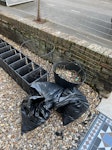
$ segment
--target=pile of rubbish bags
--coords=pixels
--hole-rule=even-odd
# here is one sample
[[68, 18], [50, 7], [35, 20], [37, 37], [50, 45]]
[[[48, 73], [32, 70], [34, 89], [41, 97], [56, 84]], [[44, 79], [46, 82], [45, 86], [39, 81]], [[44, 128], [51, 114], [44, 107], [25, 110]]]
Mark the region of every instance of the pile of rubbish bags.
[[70, 123], [81, 116], [84, 112], [88, 109], [89, 105], [87, 101], [85, 96], [76, 88], [69, 89], [61, 87], [58, 85], [54, 83], [48, 82], [33, 82], [31, 86], [34, 91], [34, 93], [25, 100], [24, 99], [21, 105], [21, 111], [22, 119], [21, 130], [22, 134], [32, 130], [44, 123], [50, 116], [50, 113], [51, 109], [55, 109], [61, 116], [62, 117], [63, 125], [66, 125]]

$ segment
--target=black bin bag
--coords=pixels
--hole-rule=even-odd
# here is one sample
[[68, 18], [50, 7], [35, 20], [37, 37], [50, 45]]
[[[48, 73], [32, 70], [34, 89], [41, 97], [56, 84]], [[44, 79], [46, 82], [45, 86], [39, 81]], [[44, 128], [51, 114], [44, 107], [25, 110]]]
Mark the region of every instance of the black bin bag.
[[74, 89], [68, 89], [64, 90], [64, 91], [58, 102], [55, 105], [55, 109], [56, 107], [57, 112], [61, 114], [63, 122], [63, 125], [66, 125], [77, 119], [84, 113], [85, 113], [89, 106], [88, 101], [87, 103], [86, 97], [76, 88], [72, 88]]
[[46, 82], [33, 82], [31, 86], [35, 91], [35, 94], [34, 94], [22, 102], [21, 107], [22, 121], [21, 130], [22, 128], [22, 133], [25, 133], [34, 129], [39, 126], [43, 123], [49, 118], [50, 114], [50, 110], [53, 108], [59, 113], [61, 114], [63, 122], [63, 125], [66, 125], [71, 122], [78, 118], [87, 110], [89, 106], [85, 96], [76, 88], [68, 89], [66, 89], [54, 83]]
[[33, 82], [31, 86], [34, 90], [35, 88], [35, 95], [33, 95], [29, 97], [25, 100], [24, 99], [21, 105], [21, 113], [22, 117], [21, 130], [22, 134], [32, 130], [44, 123], [49, 117], [50, 115], [50, 109], [52, 109], [54, 104], [53, 99], [58, 99], [63, 90], [63, 88], [61, 88], [57, 85], [53, 83], [45, 82]]
[[38, 126], [45, 122], [49, 117], [50, 113], [49, 109], [47, 108], [44, 101], [42, 100], [44, 100], [41, 96], [39, 99], [39, 96], [33, 96], [31, 97], [30, 97], [26, 100], [23, 101], [21, 105], [22, 122], [21, 128], [21, 132], [22, 134], [32, 130], [36, 128]]
[[49, 108], [53, 108], [53, 107], [55, 100], [57, 101], [60, 97], [62, 94], [64, 90], [64, 88], [63, 88], [58, 85], [54, 83], [48, 82], [33, 82], [31, 86], [34, 90], [35, 89], [36, 92], [40, 94], [39, 95], [43, 96], [45, 100], [46, 103], [50, 105]]

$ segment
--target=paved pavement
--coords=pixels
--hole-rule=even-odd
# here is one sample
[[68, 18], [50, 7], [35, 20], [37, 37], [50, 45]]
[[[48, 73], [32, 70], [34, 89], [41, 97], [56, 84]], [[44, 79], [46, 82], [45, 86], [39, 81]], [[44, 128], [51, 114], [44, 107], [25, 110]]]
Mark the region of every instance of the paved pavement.
[[107, 99], [103, 98], [100, 104], [97, 108], [97, 110], [104, 114], [110, 118], [112, 119], [112, 91]]
[[[87, 40], [93, 43], [96, 43], [109, 48], [112, 48], [112, 24], [111, 20], [112, 16], [112, 1], [110, 0], [96, 0], [92, 1], [88, 0], [62, 0], [47, 0], [47, 3], [45, 0], [41, 0], [41, 17], [49, 20], [59, 25], [61, 25], [60, 28], [64, 27], [64, 32], [70, 34], [77, 36], [79, 38]], [[32, 15], [36, 16], [37, 12], [37, 2], [36, 0], [33, 2], [15, 6], [12, 8], [15, 8], [22, 11], [28, 14], [32, 14]]]

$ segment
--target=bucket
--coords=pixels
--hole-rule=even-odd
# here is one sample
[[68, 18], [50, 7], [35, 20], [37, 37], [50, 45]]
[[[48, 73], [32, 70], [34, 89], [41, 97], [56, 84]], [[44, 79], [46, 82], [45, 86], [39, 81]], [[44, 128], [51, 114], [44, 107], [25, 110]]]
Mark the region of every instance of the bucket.
[[53, 69], [54, 75], [55, 83], [65, 88], [69, 88], [78, 87], [83, 83], [85, 82], [86, 78], [86, 74], [84, 70], [82, 69], [81, 65], [75, 62], [66, 62], [63, 61], [56, 63], [53, 65]]

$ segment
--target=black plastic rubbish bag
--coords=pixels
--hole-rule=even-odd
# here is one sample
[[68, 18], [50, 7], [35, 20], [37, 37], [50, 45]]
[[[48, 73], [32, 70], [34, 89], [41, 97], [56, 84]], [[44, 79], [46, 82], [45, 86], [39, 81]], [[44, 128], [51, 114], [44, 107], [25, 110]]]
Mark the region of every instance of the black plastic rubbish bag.
[[66, 89], [63, 93], [62, 98], [61, 96], [59, 100], [56, 104], [55, 102], [55, 108], [57, 109], [57, 113], [58, 112], [61, 114], [63, 122], [63, 125], [66, 125], [70, 123], [76, 119], [77, 119], [88, 109], [89, 105], [86, 99], [86, 98], [78, 89], [74, 88], [72, 89]]
[[34, 82], [34, 84], [33, 82], [31, 86], [34, 90], [35, 89], [36, 92], [40, 94], [39, 95], [43, 96], [45, 99], [46, 104], [49, 109], [55, 108], [54, 107], [55, 101], [59, 101], [58, 100], [62, 94], [64, 90], [63, 88], [58, 85], [54, 83], [48, 82]]
[[21, 127], [21, 132], [24, 133], [25, 133], [34, 129], [42, 124], [49, 118], [50, 114], [50, 109], [53, 108], [54, 102], [53, 104], [53, 100], [54, 98], [58, 99], [63, 90], [63, 88], [61, 88], [57, 85], [53, 83], [45, 82], [33, 82], [31, 86], [34, 90], [35, 88], [35, 92], [34, 92], [36, 95], [28, 97], [27, 99], [22, 102], [21, 107], [22, 122]]
[[26, 100], [24, 100], [21, 106], [22, 120], [22, 133], [25, 133], [34, 129], [43, 123], [49, 118], [50, 114], [50, 110], [53, 108], [59, 113], [61, 114], [63, 122], [63, 125], [66, 125], [79, 117], [87, 110], [89, 106], [85, 96], [77, 89], [76, 88], [70, 89], [65, 89], [61, 87], [54, 83], [46, 82], [33, 82], [31, 86], [37, 93]]
[[21, 107], [22, 120], [21, 131], [22, 134], [32, 130], [36, 128], [36, 127], [41, 125], [43, 123], [48, 119], [50, 115], [50, 111], [49, 110], [46, 106], [44, 101], [42, 100], [45, 98], [40, 97], [39, 99], [39, 96], [31, 96], [33, 97], [29, 97], [28, 99], [23, 101]]
[[31, 86], [32, 88], [36, 90], [37, 93], [40, 93], [38, 94], [42, 96], [46, 99], [44, 100], [47, 101], [57, 98], [56, 99], [60, 98], [60, 97], [64, 90], [64, 88], [63, 88], [58, 85], [54, 83], [48, 82], [33, 82]]

